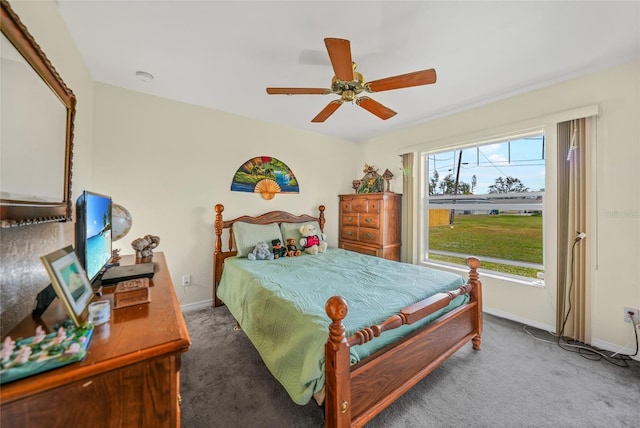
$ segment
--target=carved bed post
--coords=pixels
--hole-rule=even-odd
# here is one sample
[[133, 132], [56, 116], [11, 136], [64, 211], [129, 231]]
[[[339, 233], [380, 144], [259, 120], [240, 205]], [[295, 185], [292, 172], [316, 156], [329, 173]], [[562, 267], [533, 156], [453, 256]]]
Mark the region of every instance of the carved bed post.
[[332, 322], [329, 327], [329, 338], [325, 346], [325, 426], [339, 428], [351, 426], [351, 396], [350, 373], [350, 355], [344, 328], [342, 321], [347, 315], [348, 309], [346, 301], [338, 296], [332, 296], [325, 305], [326, 314], [331, 318]]
[[321, 205], [318, 207], [319, 211], [319, 218], [318, 220], [321, 232], [324, 232], [325, 218], [324, 212], [325, 210], [325, 206], [323, 205]]
[[474, 257], [469, 257], [467, 260], [467, 265], [470, 269], [468, 281], [472, 286], [471, 297], [477, 302], [476, 325], [478, 332], [478, 334], [472, 338], [472, 345], [474, 350], [481, 350], [481, 340], [483, 325], [482, 293], [481, 290], [482, 285], [477, 270], [480, 266], [480, 262], [478, 258]]
[[215, 248], [213, 256], [214, 281], [213, 294], [214, 307], [222, 306], [222, 301], [217, 296], [217, 286], [220, 280], [221, 272], [221, 268], [215, 264], [219, 262], [218, 258], [221, 252], [222, 245], [221, 234], [222, 236], [223, 224], [222, 213], [225, 207], [221, 204], [215, 204], [215, 210], [216, 214], [215, 219], [214, 226], [216, 238], [215, 239]]

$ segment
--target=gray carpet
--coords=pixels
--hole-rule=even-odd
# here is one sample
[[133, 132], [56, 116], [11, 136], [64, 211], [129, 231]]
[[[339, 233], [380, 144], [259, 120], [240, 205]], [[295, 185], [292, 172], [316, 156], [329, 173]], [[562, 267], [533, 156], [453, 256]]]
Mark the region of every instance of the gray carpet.
[[[467, 345], [367, 425], [368, 428], [381, 427], [628, 427], [640, 427], [640, 363], [632, 360], [628, 368], [617, 367], [604, 360], [592, 361], [561, 349], [556, 344], [534, 339], [520, 324], [486, 314], [481, 352], [474, 351]], [[279, 383], [270, 375], [251, 343], [242, 331], [234, 331], [235, 321], [225, 306], [184, 313], [192, 343], [190, 351], [184, 355], [181, 373], [182, 426], [186, 428], [215, 427], [259, 427], [264, 428], [323, 427], [323, 410], [313, 402], [304, 406], [294, 404]], [[526, 329], [538, 337], [553, 340], [551, 336], [534, 329]]]

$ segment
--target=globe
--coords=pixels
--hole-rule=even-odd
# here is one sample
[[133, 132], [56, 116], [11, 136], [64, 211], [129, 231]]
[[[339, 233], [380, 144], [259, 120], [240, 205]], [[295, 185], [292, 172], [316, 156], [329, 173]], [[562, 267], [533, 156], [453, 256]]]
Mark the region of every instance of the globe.
[[128, 234], [132, 226], [132, 217], [128, 210], [122, 206], [118, 204], [112, 203], [112, 241], [118, 240], [122, 238]]

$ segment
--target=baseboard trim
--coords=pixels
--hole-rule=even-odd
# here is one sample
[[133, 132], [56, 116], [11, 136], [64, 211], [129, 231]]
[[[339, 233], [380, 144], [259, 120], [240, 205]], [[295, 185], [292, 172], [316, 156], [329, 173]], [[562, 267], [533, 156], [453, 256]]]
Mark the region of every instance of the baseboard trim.
[[[522, 317], [516, 316], [514, 314], [485, 307], [483, 309], [484, 312], [498, 317], [517, 322], [549, 332], [555, 332], [555, 326], [552, 326]], [[591, 345], [600, 349], [621, 354], [625, 354], [629, 355], [635, 351], [635, 349], [630, 349], [627, 347], [622, 348], [621, 346], [608, 342], [594, 338], [592, 338]], [[636, 355], [629, 358], [640, 362], [640, 355]]]
[[[628, 355], [635, 352], [635, 349], [631, 349], [625, 346], [624, 348], [621, 347], [612, 343], [597, 339], [592, 339], [592, 345], [598, 348], [619, 354], [623, 354]], [[640, 354], [635, 356], [631, 356], [630, 358], [637, 361], [640, 361]]]
[[486, 313], [502, 318], [517, 322], [537, 328], [543, 330], [551, 332], [555, 332], [555, 326], [548, 325], [537, 321], [522, 317], [517, 316], [511, 313], [505, 312], [498, 310], [490, 308], [484, 307], [483, 310]]
[[185, 312], [189, 312], [207, 308], [209, 308], [213, 307], [213, 299], [208, 299], [202, 301], [184, 304], [180, 306], [182, 311]]

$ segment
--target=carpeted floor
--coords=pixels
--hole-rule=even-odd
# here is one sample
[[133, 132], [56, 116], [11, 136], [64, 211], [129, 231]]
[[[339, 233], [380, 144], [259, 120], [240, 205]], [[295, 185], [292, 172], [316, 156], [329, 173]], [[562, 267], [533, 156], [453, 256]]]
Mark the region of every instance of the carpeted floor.
[[[486, 314], [481, 352], [474, 352], [468, 344], [366, 426], [370, 428], [443, 427], [640, 427], [640, 361], [630, 361], [630, 368], [620, 368], [604, 360], [592, 361], [561, 349], [556, 344], [537, 340], [525, 331], [520, 324]], [[181, 374], [182, 414], [182, 428], [214, 427], [256, 427], [265, 428], [324, 427], [323, 410], [313, 402], [301, 407], [293, 403], [286, 392], [267, 370], [251, 343], [242, 331], [233, 330], [236, 322], [224, 306], [185, 313], [185, 318], [192, 341], [191, 350], [183, 356]], [[538, 337], [553, 341], [553, 337], [534, 329], [527, 329]]]

